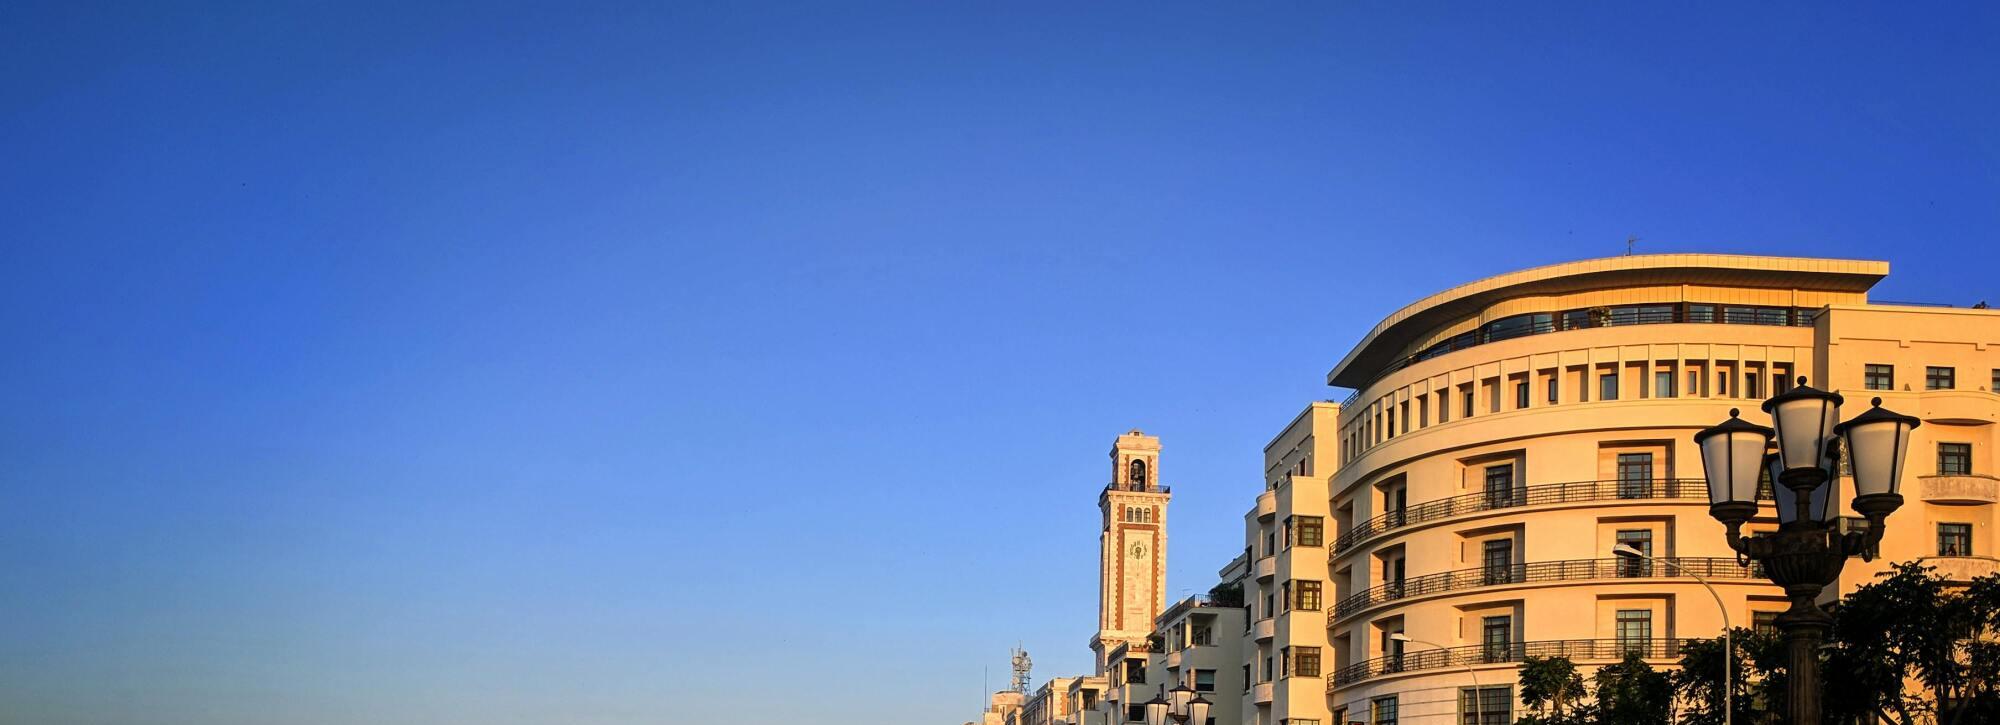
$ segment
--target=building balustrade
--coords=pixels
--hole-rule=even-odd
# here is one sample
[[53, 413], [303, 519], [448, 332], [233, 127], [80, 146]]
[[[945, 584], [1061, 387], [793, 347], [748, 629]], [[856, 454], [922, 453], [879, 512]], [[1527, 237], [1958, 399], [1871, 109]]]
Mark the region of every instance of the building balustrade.
[[1654, 499], [1683, 499], [1708, 500], [1707, 484], [1701, 479], [1628, 479], [1556, 483], [1514, 488], [1496, 492], [1479, 492], [1435, 500], [1379, 515], [1343, 531], [1335, 540], [1331, 553], [1336, 555], [1387, 532], [1415, 524], [1476, 512], [1545, 504], [1615, 500]]
[[1682, 323], [1812, 327], [1819, 310], [1810, 308], [1767, 307], [1700, 303], [1657, 303], [1591, 308], [1553, 312], [1520, 314], [1488, 322], [1480, 327], [1438, 342], [1416, 353], [1388, 364], [1369, 381], [1342, 401], [1343, 410], [1350, 409], [1364, 391], [1385, 376], [1414, 364], [1460, 350], [1521, 337], [1590, 328]]
[[1416, 596], [1510, 584], [1624, 578], [1679, 578], [1694, 574], [1710, 579], [1741, 579], [1761, 577], [1761, 571], [1754, 566], [1742, 566], [1733, 558], [1705, 557], [1663, 557], [1654, 560], [1615, 557], [1598, 559], [1563, 560], [1461, 569], [1422, 576], [1384, 584], [1341, 598], [1329, 612], [1329, 624], [1380, 604]]
[[1671, 659], [1680, 657], [1683, 647], [1692, 639], [1583, 639], [1579, 640], [1550, 640], [1469, 645], [1442, 649], [1425, 649], [1384, 656], [1338, 668], [1328, 680], [1327, 692], [1368, 679], [1398, 673], [1492, 664], [1518, 663], [1529, 657], [1565, 657], [1575, 661], [1600, 660], [1619, 660], [1634, 652], [1647, 659]]

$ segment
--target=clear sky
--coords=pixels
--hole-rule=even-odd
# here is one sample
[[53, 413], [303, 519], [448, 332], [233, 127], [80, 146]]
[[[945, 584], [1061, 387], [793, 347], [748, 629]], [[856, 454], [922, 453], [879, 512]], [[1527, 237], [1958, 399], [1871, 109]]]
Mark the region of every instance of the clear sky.
[[1994, 299], [2000, 204], [2000, 16], [1993, 3], [1880, 5], [1878, 11], [1735, 3], [1241, 4], [811, 3], [598, 7], [320, 3], [211, 9], [12, 2], [0, 6], [0, 670], [0, 721], [28, 723], [866, 723], [933, 725], [975, 719], [983, 688], [1002, 686], [1008, 646], [1025, 642], [1042, 677], [1086, 670], [1095, 618], [1095, 502], [1113, 435], [1137, 426], [1164, 438], [1163, 478], [1174, 486], [1169, 589], [1202, 592], [1241, 545], [1241, 515], [1261, 487], [1260, 447], [1311, 399], [1341, 397], [1322, 377], [1369, 325], [1418, 296], [1487, 275], [1626, 248], [1887, 258], [1895, 265], [1878, 298], [1966, 303]]

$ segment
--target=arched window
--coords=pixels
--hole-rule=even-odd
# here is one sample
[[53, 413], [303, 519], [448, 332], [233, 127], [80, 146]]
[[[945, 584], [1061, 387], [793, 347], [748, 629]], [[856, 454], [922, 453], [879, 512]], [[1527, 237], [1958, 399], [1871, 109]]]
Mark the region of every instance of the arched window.
[[1147, 484], [1147, 478], [1146, 463], [1144, 460], [1137, 459], [1130, 461], [1128, 482], [1135, 486], [1142, 487]]

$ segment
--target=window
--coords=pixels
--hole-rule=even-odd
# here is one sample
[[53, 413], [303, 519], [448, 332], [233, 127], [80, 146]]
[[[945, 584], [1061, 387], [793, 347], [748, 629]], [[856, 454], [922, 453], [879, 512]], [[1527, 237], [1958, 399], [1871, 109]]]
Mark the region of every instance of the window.
[[1752, 613], [1753, 633], [1760, 636], [1776, 636], [1779, 632], [1776, 622], [1780, 612], [1772, 611], [1758, 611]]
[[[1652, 555], [1652, 531], [1648, 529], [1635, 529], [1615, 531], [1616, 544], [1629, 546], [1648, 556]], [[1619, 577], [1642, 577], [1651, 576], [1651, 560], [1640, 557], [1619, 556], [1618, 573]]]
[[[1459, 694], [1460, 722], [1466, 725], [1513, 725], [1514, 721], [1511, 710], [1513, 698], [1510, 686], [1493, 686], [1480, 688], [1462, 687]], [[1478, 699], [1474, 702], [1475, 695]]]
[[1371, 720], [1373, 725], [1398, 725], [1398, 698], [1394, 696], [1374, 698], [1371, 702]]
[[1619, 498], [1648, 498], [1652, 497], [1653, 477], [1653, 457], [1651, 453], [1622, 453], [1617, 456], [1617, 477]]
[[1270, 618], [1276, 614], [1276, 610], [1277, 600], [1274, 594], [1270, 592], [1266, 592], [1263, 596], [1263, 607], [1264, 618]]
[[1867, 364], [1864, 368], [1864, 381], [1866, 389], [1875, 390], [1894, 390], [1894, 369], [1892, 365], [1880, 364]]
[[1972, 555], [1972, 528], [1970, 524], [1960, 523], [1939, 523], [1937, 527], [1938, 545], [1938, 557], [1959, 557]]
[[1429, 397], [1417, 397], [1418, 409], [1418, 423], [1419, 427], [1428, 427], [1430, 424], [1429, 407]]
[[1144, 706], [1141, 704], [1128, 704], [1126, 707], [1126, 717], [1127, 721], [1136, 722], [1144, 722]]
[[1390, 407], [1385, 414], [1386, 416], [1386, 437], [1392, 439], [1395, 437], [1397, 428], [1397, 418], [1394, 408]]
[[1618, 375], [1614, 373], [1606, 373], [1599, 376], [1599, 388], [1598, 399], [1604, 401], [1618, 400]]
[[1525, 409], [1529, 407], [1530, 403], [1530, 390], [1529, 383], [1524, 379], [1515, 383], [1515, 405], [1517, 409]]
[[1729, 397], [1729, 384], [1730, 376], [1727, 370], [1718, 370], [1716, 377], [1716, 386], [1711, 396], [1724, 397]]
[[1715, 305], [1703, 304], [1688, 305], [1686, 321], [1692, 323], [1712, 323], [1716, 321]]
[[1512, 620], [1510, 615], [1482, 617], [1482, 639], [1483, 661], [1489, 663], [1510, 661], [1509, 655], [1511, 648]]
[[1777, 372], [1772, 375], [1773, 384], [1772, 389], [1774, 395], [1782, 395], [1790, 391], [1792, 383], [1791, 378], [1788, 373], [1782, 372]]
[[1482, 547], [1483, 583], [1488, 585], [1509, 583], [1513, 582], [1513, 543], [1511, 539], [1487, 540]]
[[1247, 693], [1250, 690], [1254, 682], [1252, 675], [1250, 663], [1242, 665], [1244, 688]]
[[1320, 648], [1315, 646], [1291, 647], [1292, 653], [1292, 675], [1299, 677], [1321, 677], [1321, 655]]
[[1616, 611], [1616, 640], [1621, 651], [1645, 654], [1652, 637], [1652, 609], [1621, 609]]
[[1131, 460], [1129, 467], [1129, 482], [1136, 490], [1144, 488], [1148, 482], [1147, 473], [1147, 466], [1145, 460]]
[[1274, 671], [1273, 658], [1267, 655], [1263, 660], [1263, 670], [1261, 677], [1261, 682], [1270, 682], [1274, 676]]
[[1441, 391], [1437, 393], [1437, 397], [1438, 419], [1441, 424], [1450, 421], [1448, 401], [1445, 393]]
[[1146, 683], [1145, 660], [1136, 658], [1132, 658], [1125, 661], [1126, 679], [1127, 683], [1142, 684]]
[[1295, 516], [1293, 520], [1294, 539], [1293, 543], [1297, 546], [1316, 547], [1323, 546], [1323, 518], [1315, 516]]
[[1515, 500], [1517, 496], [1514, 486], [1514, 467], [1511, 463], [1485, 467], [1484, 483], [1485, 504], [1488, 509], [1520, 505], [1525, 502]]
[[1196, 669], [1194, 672], [1194, 689], [1198, 692], [1215, 692], [1215, 678], [1216, 672], [1212, 669]]
[[1744, 376], [1743, 396], [1747, 398], [1756, 398], [1761, 397], [1759, 391], [1759, 376], [1757, 372], [1746, 370]]
[[1931, 366], [1926, 368], [1926, 390], [1947, 390], [1955, 388], [1955, 368]]
[[1674, 374], [1670, 371], [1657, 371], [1655, 375], [1655, 382], [1653, 396], [1657, 398], [1670, 398], [1675, 397], [1674, 388]]
[[1502, 398], [1501, 380], [1496, 379], [1486, 386], [1490, 412], [1495, 413], [1501, 412]]
[[1265, 556], [1272, 556], [1277, 553], [1276, 538], [1275, 532], [1266, 532], [1265, 537]]
[[1472, 417], [1474, 414], [1474, 404], [1475, 400], [1473, 390], [1469, 387], [1464, 389], [1462, 396], [1463, 402], [1462, 417]]
[[1700, 395], [1700, 373], [1695, 370], [1688, 370], [1686, 378], [1686, 393], [1690, 396], [1696, 396]]
[[1293, 592], [1295, 600], [1293, 609], [1312, 611], [1319, 610], [1323, 607], [1321, 598], [1322, 588], [1322, 582], [1314, 580], [1301, 580], [1296, 582]]
[[1938, 443], [1938, 475], [1969, 475], [1971, 471], [1971, 445], [1964, 443]]
[[1390, 584], [1399, 594], [1406, 578], [1405, 558], [1397, 557], [1384, 561], [1384, 580]]
[[1406, 401], [1399, 404], [1402, 429], [1406, 434], [1412, 430], [1410, 415], [1410, 404]]
[[1993, 369], [1991, 385], [1988, 390], [1991, 392], [2000, 393], [2000, 369]]
[[[1559, 376], [1553, 373], [1547, 379], [1546, 401], [1550, 404], [1555, 404], [1559, 402]], [[2000, 371], [1996, 371], [1996, 375], [2000, 375]], [[2000, 386], [1995, 388], [2000, 391]]]

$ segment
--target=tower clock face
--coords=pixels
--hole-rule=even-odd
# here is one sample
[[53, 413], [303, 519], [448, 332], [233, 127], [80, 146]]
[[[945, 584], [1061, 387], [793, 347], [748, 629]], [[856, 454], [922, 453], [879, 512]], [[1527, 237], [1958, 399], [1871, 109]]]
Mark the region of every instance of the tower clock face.
[[1143, 558], [1146, 552], [1146, 548], [1144, 544], [1134, 544], [1129, 551], [1132, 558], [1137, 559]]

